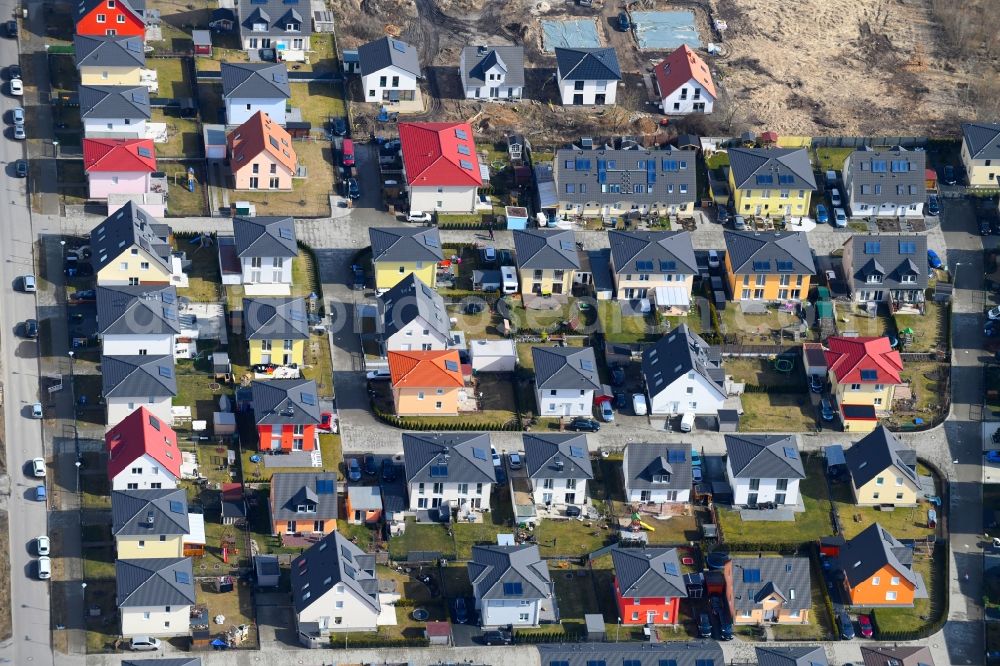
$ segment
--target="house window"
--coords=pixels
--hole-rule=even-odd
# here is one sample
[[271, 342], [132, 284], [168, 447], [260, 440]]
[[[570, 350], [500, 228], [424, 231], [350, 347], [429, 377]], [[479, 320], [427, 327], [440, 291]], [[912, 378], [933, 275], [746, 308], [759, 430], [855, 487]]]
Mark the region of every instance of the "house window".
[[902, 492], [898, 492], [896, 496], [896, 500], [902, 500], [903, 498], [903, 494]]
[[293, 349], [293, 340], [289, 339], [287, 339], [283, 341], [283, 347], [285, 351], [289, 351]]
[[899, 585], [900, 583], [900, 578], [898, 577], [892, 577], [890, 581], [890, 585], [895, 586]]
[[749, 483], [749, 489], [754, 491], [759, 490], [760, 484], [760, 479], [752, 478]]
[[280, 178], [274, 177], [269, 179], [269, 189], [276, 189], [280, 188]]
[[898, 486], [902, 486], [903, 484], [903, 479], [899, 477], [896, 477], [895, 481], [895, 485]]
[[786, 491], [788, 486], [788, 479], [784, 478], [779, 478], [781, 479], [777, 479], [776, 486], [776, 490], [781, 491]]
[[123, 24], [125, 23], [125, 19], [124, 15], [119, 14], [116, 19], [118, 24]]
[[150, 266], [150, 262], [141, 262], [140, 265], [140, 270], [149, 270]]
[[577, 486], [577, 479], [573, 478], [574, 479], [567, 479], [565, 485], [567, 490], [575, 490]]
[[633, 612], [632, 615], [632, 621], [638, 621], [639, 619], [639, 613], [637, 612]]
[[876, 576], [871, 579], [871, 585], [876, 586], [880, 585], [880, 576]]
[[574, 84], [574, 90], [577, 91], [583, 91], [584, 89], [584, 81], [575, 81]]
[[552, 489], [554, 485], [554, 480], [550, 478], [545, 478], [547, 479], [543, 479], [543, 489]]
[[458, 494], [461, 495], [467, 495], [468, 493], [468, 487], [469, 487], [467, 483], [461, 483], [459, 484], [458, 485]]
[[105, 23], [106, 21], [106, 15], [104, 14], [97, 14], [96, 17], [96, 22], [99, 23]]
[[483, 493], [483, 484], [480, 482], [476, 484], [476, 494], [478, 495], [482, 495]]
[[852, 391], [860, 391], [861, 389], [861, 384], [851, 384], [850, 389]]
[[877, 477], [876, 480], [876, 485], [880, 486], [883, 485], [884, 485], [884, 477]]
[[128, 269], [128, 262], [120, 262], [120, 266], [119, 267], [121, 271], [127, 271]]
[[527, 613], [520, 613], [519, 616], [519, 621], [521, 622], [525, 622], [529, 621], [529, 614]]
[[425, 487], [424, 483], [419, 483], [418, 486], [418, 494], [422, 495], [423, 494], [425, 493]]
[[886, 601], [893, 601], [897, 600], [897, 592], [895, 591], [888, 591], [886, 594]]
[[304, 424], [294, 424], [293, 427], [293, 435], [300, 436], [304, 435]]
[[270, 174], [276, 174], [277, 172], [277, 165], [272, 163], [269, 170]]
[[138, 548], [144, 548], [145, 546], [145, 541], [143, 540], [139, 540], [138, 543]]

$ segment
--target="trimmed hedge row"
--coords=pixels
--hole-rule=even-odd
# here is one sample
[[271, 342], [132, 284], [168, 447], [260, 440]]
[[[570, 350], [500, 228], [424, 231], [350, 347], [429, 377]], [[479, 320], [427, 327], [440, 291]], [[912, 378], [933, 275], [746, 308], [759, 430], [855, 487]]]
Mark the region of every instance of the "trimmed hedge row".
[[345, 642], [343, 638], [333, 634], [331, 637], [331, 647], [348, 649], [355, 648], [395, 648], [418, 647], [428, 647], [430, 643], [428, 639], [424, 638], [402, 639], [381, 639], [374, 636], [370, 638], [358, 639], [349, 639]]
[[509, 431], [514, 432], [523, 430], [519, 415], [504, 423], [473, 423], [458, 421], [439, 424], [429, 424], [381, 411], [372, 403], [372, 411], [378, 420], [393, 427], [405, 430], [420, 431]]
[[563, 632], [554, 632], [534, 633], [515, 633], [512, 640], [513, 644], [531, 644], [554, 643], [577, 643], [583, 641], [586, 637], [584, 632], [569, 631]]

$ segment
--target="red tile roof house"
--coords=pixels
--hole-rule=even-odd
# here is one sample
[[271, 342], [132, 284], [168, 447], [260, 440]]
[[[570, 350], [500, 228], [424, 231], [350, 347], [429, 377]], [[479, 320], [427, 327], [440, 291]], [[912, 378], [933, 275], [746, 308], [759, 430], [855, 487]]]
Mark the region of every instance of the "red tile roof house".
[[663, 112], [668, 115], [684, 115], [694, 113], [708, 114], [712, 112], [717, 93], [711, 74], [704, 60], [686, 45], [682, 45], [654, 67], [654, 74]]
[[903, 363], [899, 352], [893, 349], [888, 337], [832, 337], [828, 339], [825, 353], [832, 393], [840, 406], [844, 430], [866, 432], [873, 430], [877, 424], [876, 417], [886, 414], [892, 409], [896, 387], [903, 383], [901, 375]]
[[[156, 171], [156, 160], [153, 141], [149, 139], [102, 139], [84, 138], [83, 144], [84, 168], [89, 180], [89, 195], [91, 199], [107, 199], [110, 194], [143, 194], [151, 192], [154, 184], [151, 175]], [[156, 186], [165, 191], [165, 179], [157, 179]]]
[[476, 151], [471, 126], [467, 123], [399, 123], [399, 131], [405, 180], [409, 189], [410, 209], [419, 211], [445, 213], [472, 213], [476, 210], [477, 194], [484, 181]]
[[614, 546], [611, 550], [613, 567], [615, 571], [614, 587], [621, 623], [627, 625], [659, 625], [676, 624], [678, 620], [680, 598], [687, 598], [687, 590], [676, 549], [664, 548], [622, 549]]
[[144, 407], [139, 407], [109, 431], [105, 437], [109, 458], [107, 470], [112, 490], [175, 489], [181, 474], [182, 454], [178, 447], [176, 432]]

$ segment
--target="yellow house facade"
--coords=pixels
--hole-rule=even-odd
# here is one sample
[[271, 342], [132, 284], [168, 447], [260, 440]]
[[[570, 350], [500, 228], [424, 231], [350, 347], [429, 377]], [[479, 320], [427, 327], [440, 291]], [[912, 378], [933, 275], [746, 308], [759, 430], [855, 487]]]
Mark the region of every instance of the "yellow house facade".
[[136, 86], [140, 85], [141, 67], [137, 66], [131, 67], [97, 66], [81, 66], [80, 71], [81, 85], [101, 85], [105, 86], [112, 85], [123, 85]]
[[805, 232], [749, 232], [725, 231], [724, 236], [727, 250], [724, 263], [728, 285], [733, 301], [753, 300], [758, 301], [805, 301], [808, 297], [812, 277], [815, 273], [815, 265]]
[[526, 229], [513, 231], [517, 266], [522, 296], [529, 294], [547, 295], [554, 294], [571, 294], [576, 271], [581, 267], [574, 235], [571, 230]]
[[885, 469], [873, 479], [860, 487], [854, 487], [855, 504], [862, 506], [872, 506], [889, 504], [896, 506], [917, 506], [920, 491], [919, 487], [910, 477], [894, 467]]
[[287, 366], [295, 364], [301, 367], [304, 363], [304, 353], [305, 343], [309, 337], [308, 320], [305, 299], [301, 297], [278, 297], [276, 298], [245, 298], [243, 302], [242, 323], [247, 341], [251, 365], [268, 364]]
[[459, 388], [436, 388], [432, 387], [424, 388], [405, 388], [393, 388], [393, 398], [397, 416], [428, 416], [439, 415], [458, 416]]
[[804, 217], [810, 214], [811, 195], [817, 188], [806, 149], [756, 148], [730, 148], [729, 186], [732, 194], [735, 214], [752, 217]]
[[433, 290], [438, 285], [436, 280], [438, 264], [445, 260], [437, 227], [371, 227], [369, 231], [377, 292], [381, 293], [393, 287], [412, 273]]
[[917, 459], [915, 450], [903, 446], [892, 432], [880, 425], [845, 451], [845, 462], [850, 473], [853, 493], [856, 504], [864, 506], [889, 505], [894, 506], [916, 506], [921, 495], [921, 489], [916, 470]]
[[760, 603], [760, 607], [747, 611], [743, 611], [734, 616], [734, 624], [759, 624], [765, 621], [783, 624], [808, 624], [810, 620], [810, 609], [801, 609], [797, 611], [792, 611], [784, 608], [785, 601], [776, 594], [772, 593], [763, 599]]
[[829, 379], [831, 383], [831, 392], [835, 397], [838, 404], [861, 405], [870, 405], [876, 407], [877, 411], [887, 411], [892, 404], [894, 394], [895, 384], [842, 383], [838, 381], [835, 373], [832, 369], [829, 373]]
[[137, 245], [133, 245], [122, 250], [117, 258], [108, 261], [106, 265], [97, 272], [97, 282], [98, 286], [140, 284], [169, 284], [171, 280], [171, 274], [161, 259]]
[[304, 353], [305, 341], [300, 339], [253, 339], [248, 341], [249, 349], [249, 357], [251, 365], [275, 363], [279, 365], [304, 364]]
[[447, 415], [457, 415], [459, 411], [460, 393], [465, 390], [460, 358], [457, 349], [448, 350], [389, 351], [388, 360], [394, 406], [398, 416]]
[[141, 537], [120, 535], [116, 537], [117, 555], [118, 559], [172, 558], [183, 557], [183, 543], [184, 535], [160, 535], [153, 534]]
[[521, 269], [518, 274], [522, 292], [542, 295], [561, 294], [571, 294], [572, 286], [575, 272], [571, 270], [555, 269]]
[[965, 170], [969, 187], [996, 188], [1000, 187], [1000, 132], [1000, 124], [992, 123], [967, 123], [962, 125], [963, 139], [961, 147], [961, 156], [962, 164]]
[[411, 261], [395, 261], [384, 260], [374, 262], [376, 290], [381, 291], [390, 289], [400, 282], [411, 273], [433, 289], [436, 288], [437, 262]]

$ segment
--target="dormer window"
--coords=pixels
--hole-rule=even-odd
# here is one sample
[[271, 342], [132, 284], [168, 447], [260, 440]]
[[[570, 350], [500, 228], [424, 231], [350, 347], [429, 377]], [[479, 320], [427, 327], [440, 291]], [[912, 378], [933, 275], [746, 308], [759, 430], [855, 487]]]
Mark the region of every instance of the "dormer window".
[[882, 281], [882, 277], [879, 273], [874, 273], [867, 276], [866, 281], [869, 284], [880, 284]]
[[652, 478], [653, 483], [670, 483], [670, 474], [661, 473], [659, 474], [654, 474]]
[[900, 281], [902, 283], [914, 284], [917, 280], [917, 276], [914, 274], [902, 274]]
[[289, 32], [295, 32], [299, 31], [299, 24], [295, 23], [287, 23], [285, 29]]
[[296, 513], [316, 513], [316, 505], [312, 503], [304, 503], [297, 506]]
[[262, 22], [255, 22], [253, 25], [253, 32], [267, 32], [267, 24]]

